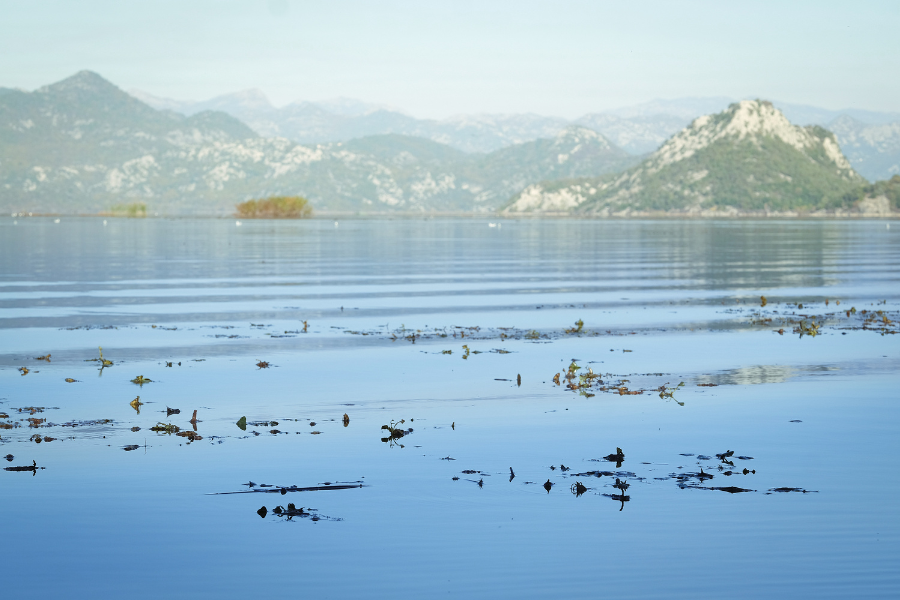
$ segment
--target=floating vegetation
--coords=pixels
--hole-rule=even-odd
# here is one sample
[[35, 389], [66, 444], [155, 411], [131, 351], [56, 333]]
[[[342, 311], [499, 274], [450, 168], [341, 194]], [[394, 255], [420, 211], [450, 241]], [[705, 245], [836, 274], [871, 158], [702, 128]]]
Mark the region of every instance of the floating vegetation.
[[135, 410], [138, 415], [140, 414], [140, 408], [144, 403], [140, 401], [140, 396], [137, 396], [135, 399], [130, 402], [130, 406]]
[[244, 431], [246, 431], [247, 425], [247, 420], [245, 416], [242, 416], [236, 423], [237, 427]]
[[87, 359], [86, 358], [85, 362], [100, 362], [101, 368], [109, 367], [113, 366], [113, 362], [104, 358], [102, 351], [102, 347], [98, 347], [99, 351], [99, 358]]
[[212, 493], [207, 495], [227, 495], [257, 493], [277, 493], [284, 495], [288, 493], [301, 492], [326, 491], [332, 491], [352, 489], [367, 487], [362, 481], [346, 482], [327, 482], [314, 486], [299, 487], [295, 485], [287, 486], [280, 486], [268, 484], [257, 484], [252, 481], [242, 485], [247, 485], [250, 489], [237, 491]]
[[621, 448], [617, 447], [615, 454], [610, 454], [603, 457], [603, 460], [616, 463], [616, 468], [619, 468], [624, 461], [625, 456]]
[[30, 371], [27, 367], [23, 366], [24, 367], [19, 367], [18, 370], [19, 371], [21, 372], [22, 376], [27, 375]]
[[[189, 430], [176, 431], [176, 436], [183, 437], [188, 439], [188, 443], [204, 439], [195, 431]], [[169, 425], [173, 428], [174, 426]]]
[[413, 428], [404, 429], [400, 426], [406, 423], [405, 419], [401, 419], [400, 421], [395, 421], [391, 420], [390, 424], [381, 426], [381, 429], [387, 431], [388, 433], [387, 437], [381, 437], [382, 442], [390, 443], [390, 445], [399, 445], [401, 448], [405, 446], [396, 442], [398, 440], [412, 433], [413, 432]]
[[90, 426], [107, 425], [114, 424], [114, 420], [110, 419], [97, 419], [93, 420], [80, 420], [82, 421], [75, 420], [63, 423], [59, 426], [65, 427], [69, 427], [73, 428]]
[[256, 364], [256, 366], [260, 369], [268, 368], [270, 367], [270, 363], [269, 362], [260, 360]]
[[49, 352], [48, 354], [37, 357], [35, 357], [35, 360], [40, 360], [48, 362], [48, 363], [51, 362], [51, 355]]
[[343, 424], [344, 427], [348, 427], [350, 420], [350, 419], [347, 413], [344, 413], [342, 420]]
[[65, 381], [68, 383], [78, 382], [79, 381], [72, 378], [65, 378]]
[[142, 375], [138, 375], [138, 376], [131, 380], [131, 382], [138, 385], [142, 387], [144, 384], [152, 382], [152, 380], [148, 378], [146, 378]]
[[180, 430], [179, 426], [169, 423], [169, 424], [158, 422], [155, 426], [150, 428], [150, 430], [159, 433], [164, 433], [169, 435], [173, 434], [177, 434]]
[[581, 334], [585, 323], [580, 319], [575, 322], [575, 327], [564, 330], [566, 334]]
[[575, 497], [579, 497], [590, 489], [583, 485], [581, 481], [576, 481], [570, 488], [571, 492], [577, 496]]
[[[272, 514], [287, 521], [292, 521], [295, 517], [300, 518], [307, 518], [312, 521], [341, 521], [344, 519], [322, 515], [315, 512], [317, 509], [311, 508], [307, 509], [304, 507], [298, 508], [292, 503], [288, 503], [287, 507], [277, 506], [271, 510]], [[269, 511], [263, 506], [255, 512], [262, 518], [265, 519]]]
[[674, 394], [677, 390], [685, 385], [683, 381], [673, 388], [667, 388], [668, 383], [663, 385], [658, 389], [659, 393], [659, 397], [662, 399], [670, 399], [676, 402], [679, 406], [684, 406], [684, 402], [680, 401], [674, 397]]

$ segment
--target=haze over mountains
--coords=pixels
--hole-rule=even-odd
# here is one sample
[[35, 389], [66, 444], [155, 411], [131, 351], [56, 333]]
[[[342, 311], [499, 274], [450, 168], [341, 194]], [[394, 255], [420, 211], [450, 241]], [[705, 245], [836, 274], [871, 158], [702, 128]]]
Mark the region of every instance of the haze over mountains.
[[[574, 122], [533, 115], [459, 117], [440, 121], [415, 119], [396, 110], [344, 99], [320, 103], [296, 103], [277, 110], [259, 93], [244, 93], [186, 105], [146, 97], [158, 110], [88, 70], [33, 92], [0, 88], [0, 210], [8, 212], [42, 212], [94, 214], [126, 202], [145, 202], [151, 214], [232, 214], [235, 204], [252, 197], [303, 194], [320, 211], [373, 212], [397, 211], [442, 212], [493, 212], [505, 206], [508, 212], [577, 211], [602, 215], [652, 210], [692, 214], [715, 207], [755, 211], [839, 209], [865, 182], [852, 167], [874, 165], [889, 174], [897, 171], [899, 123], [861, 123], [858, 118], [887, 120], [888, 116], [859, 112], [833, 118], [838, 136], [818, 127], [797, 128], [770, 102], [744, 102], [696, 120], [684, 130], [687, 114], [719, 104], [725, 99], [689, 99], [654, 102], [606, 114], [588, 115]], [[734, 122], [757, 123], [731, 144]], [[306, 136], [345, 139], [304, 144], [290, 138]], [[661, 149], [646, 158], [634, 150], [652, 145]], [[797, 111], [829, 116], [819, 109], [793, 107]], [[850, 149], [850, 162], [841, 152], [840, 143]], [[492, 148], [488, 153], [471, 151], [478, 147]]]
[[[653, 152], [667, 139], [702, 115], [720, 112], [739, 99], [721, 97], [657, 100], [633, 106], [585, 115], [574, 120], [530, 114], [502, 115], [460, 115], [441, 120], [417, 119], [395, 108], [344, 98], [317, 102], [299, 101], [280, 108], [274, 107], [260, 90], [247, 90], [201, 102], [181, 101], [161, 98], [133, 89], [131, 94], [155, 108], [173, 110], [188, 116], [206, 110], [221, 110], [239, 119], [262, 136], [281, 136], [303, 144], [343, 141], [370, 135], [392, 133], [426, 138], [466, 152], [490, 152], [514, 144], [552, 137], [569, 125], [580, 125], [597, 131], [617, 146], [635, 155]], [[888, 178], [900, 172], [900, 114], [853, 109], [831, 110], [811, 106], [774, 102], [792, 123], [800, 125], [820, 125], [836, 134], [844, 152], [857, 171], [871, 181]]]

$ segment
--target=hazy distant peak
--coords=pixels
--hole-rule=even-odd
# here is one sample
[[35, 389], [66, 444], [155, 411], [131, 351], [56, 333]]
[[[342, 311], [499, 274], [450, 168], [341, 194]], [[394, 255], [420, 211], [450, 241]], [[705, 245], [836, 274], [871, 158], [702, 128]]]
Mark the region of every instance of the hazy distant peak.
[[333, 98], [310, 102], [299, 100], [291, 104], [312, 104], [322, 109], [334, 114], [347, 117], [354, 117], [363, 116], [375, 112], [382, 111], [400, 113], [406, 115], [406, 112], [396, 107], [380, 104], [365, 102], [357, 99], [345, 97], [337, 97]]
[[609, 145], [609, 141], [601, 134], [595, 130], [581, 125], [570, 125], [559, 131], [557, 135], [557, 139], [566, 139], [578, 142], [599, 142]]
[[221, 95], [204, 102], [197, 103], [198, 108], [201, 106], [205, 109], [211, 108], [221, 110], [227, 107], [231, 107], [242, 110], [275, 110], [266, 96], [261, 90], [255, 88], [251, 88], [232, 93]]
[[88, 70], [82, 70], [67, 78], [55, 83], [41, 87], [36, 91], [40, 93], [63, 93], [75, 91], [104, 92], [113, 91], [120, 91], [119, 88], [98, 74]]

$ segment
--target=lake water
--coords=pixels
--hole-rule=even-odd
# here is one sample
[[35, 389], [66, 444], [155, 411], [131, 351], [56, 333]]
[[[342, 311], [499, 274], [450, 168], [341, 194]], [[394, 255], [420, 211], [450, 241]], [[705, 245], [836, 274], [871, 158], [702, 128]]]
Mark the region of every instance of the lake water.
[[[0, 220], [0, 424], [1, 466], [38, 468], [0, 472], [3, 597], [358, 597], [875, 598], [900, 596], [900, 481], [895, 473], [900, 444], [900, 336], [900, 225], [882, 221], [548, 221], [430, 220], [260, 221], [67, 218]], [[169, 423], [199, 439], [150, 430]], [[382, 428], [402, 419], [395, 429], [412, 432], [394, 439]], [[603, 459], [622, 448], [622, 463]], [[290, 503], [303, 512], [277, 514]]]

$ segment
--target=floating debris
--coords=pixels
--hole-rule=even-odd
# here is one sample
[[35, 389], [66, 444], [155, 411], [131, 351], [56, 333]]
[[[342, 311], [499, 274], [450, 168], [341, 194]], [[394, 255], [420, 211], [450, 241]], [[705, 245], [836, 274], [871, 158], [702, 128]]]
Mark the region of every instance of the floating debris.
[[712, 490], [723, 491], [731, 494], [753, 492], [756, 490], [747, 489], [733, 486], [726, 487], [699, 488], [696, 489], [708, 489]]
[[624, 461], [625, 456], [621, 448], [617, 447], [615, 454], [610, 454], [604, 457], [603, 456], [603, 460], [616, 463], [616, 468], [619, 468]]
[[51, 354], [49, 353], [43, 356], [35, 357], [35, 360], [42, 360], [47, 362], [51, 362]]
[[33, 461], [33, 465], [29, 466], [21, 466], [5, 467], [3, 470], [13, 472], [32, 472], [34, 475], [38, 469], [42, 470], [46, 467], [37, 467], [36, 462], [37, 461]]
[[342, 420], [344, 428], [345, 427], [347, 427], [349, 425], [350, 419], [347, 413], [344, 413]]
[[267, 368], [271, 367], [269, 362], [260, 360], [256, 364], [256, 366], [260, 369]]
[[101, 366], [101, 370], [106, 367], [110, 367], [113, 366], [113, 362], [104, 358], [102, 351], [102, 347], [98, 347], [99, 349], [99, 357], [91, 359], [86, 359], [86, 362], [99, 362]]
[[164, 433], [170, 435], [174, 433], [178, 433], [180, 430], [179, 426], [169, 423], [169, 424], [158, 422], [155, 426], [150, 428], [150, 430], [159, 433]]
[[354, 482], [344, 482], [326, 483], [314, 486], [300, 487], [294, 485], [290, 486], [279, 486], [268, 484], [255, 484], [251, 482], [241, 485], [248, 485], [252, 489], [236, 491], [212, 493], [207, 495], [227, 495], [257, 493], [278, 493], [283, 495], [294, 492], [331, 491], [361, 488], [367, 486], [361, 481]]
[[[395, 441], [400, 439], [412, 433], [414, 429], [410, 428], [403, 430], [400, 426], [405, 423], [405, 419], [401, 419], [399, 422], [391, 421], [389, 425], [383, 425], [380, 429], [388, 431], [388, 436], [381, 438], [381, 442], [389, 442], [392, 446]], [[401, 447], [405, 447], [401, 444], [397, 444]]]

